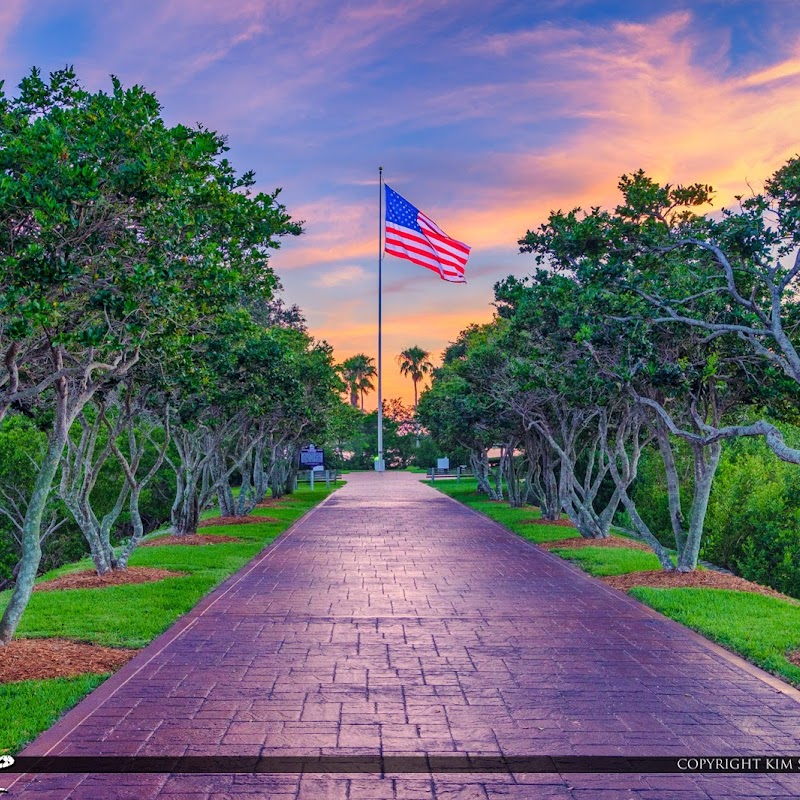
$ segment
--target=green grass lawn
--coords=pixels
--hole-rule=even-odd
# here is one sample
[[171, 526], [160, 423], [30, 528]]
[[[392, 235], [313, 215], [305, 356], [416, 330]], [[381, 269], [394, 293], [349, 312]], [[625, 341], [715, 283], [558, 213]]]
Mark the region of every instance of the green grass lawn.
[[2, 723], [0, 730], [0, 753], [16, 753], [27, 743], [49, 727], [68, 709], [75, 705], [109, 676], [88, 674], [76, 677], [45, 680], [32, 680], [0, 685], [0, 719]]
[[[167, 629], [212, 589], [248, 562], [294, 522], [336, 489], [326, 490], [323, 482], [311, 492], [309, 486], [301, 486], [286, 502], [255, 512], [275, 520], [262, 523], [203, 528], [199, 532], [236, 537], [243, 541], [202, 546], [165, 546], [138, 548], [130, 560], [131, 566], [155, 567], [188, 573], [184, 576], [151, 583], [123, 585], [99, 589], [62, 590], [34, 593], [18, 630], [18, 637], [63, 637], [118, 647], [141, 648]], [[105, 676], [85, 675], [69, 679], [26, 681], [0, 685], [0, 753], [16, 752], [104, 680]], [[89, 558], [44, 574], [40, 581], [93, 566]], [[6, 605], [10, 592], [0, 593], [0, 613]]]
[[[800, 650], [800, 606], [789, 602], [752, 593], [715, 589], [687, 588], [659, 589], [641, 587], [629, 590], [629, 594], [663, 614], [691, 628], [763, 668], [800, 687], [800, 668], [790, 663], [785, 656], [788, 651]], [[503, 503], [491, 501], [476, 493], [475, 479], [463, 479], [459, 484], [454, 481], [433, 482], [434, 488], [487, 516], [534, 543], [579, 536], [573, 529], [547, 525], [526, 525], [523, 520], [538, 516], [538, 510], [532, 508], [514, 509]], [[578, 549], [556, 549], [551, 552], [578, 565], [587, 572], [598, 577], [657, 569], [661, 566], [653, 553], [632, 548], [585, 547]]]
[[800, 668], [790, 663], [786, 657], [786, 652], [800, 649], [800, 608], [796, 605], [780, 599], [744, 592], [716, 589], [689, 588], [659, 589], [641, 587], [630, 590], [629, 594], [663, 614], [686, 625], [765, 669], [775, 673], [800, 686]]
[[578, 549], [556, 549], [551, 551], [563, 558], [577, 564], [585, 571], [592, 575], [599, 577], [618, 575], [634, 572], [660, 569], [660, 564], [654, 553], [632, 548], [585, 547]]

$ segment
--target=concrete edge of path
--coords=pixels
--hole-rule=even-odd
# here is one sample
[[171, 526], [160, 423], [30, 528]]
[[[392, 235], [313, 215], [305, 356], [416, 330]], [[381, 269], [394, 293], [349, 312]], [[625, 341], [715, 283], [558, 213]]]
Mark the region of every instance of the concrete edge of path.
[[712, 653], [800, 704], [800, 691], [776, 676], [751, 663], [742, 657], [726, 649], [685, 625], [664, 615], [647, 605], [637, 600], [626, 593], [612, 588], [601, 580], [584, 571], [570, 561], [563, 559], [512, 531], [487, 515], [451, 497], [443, 492], [438, 492], [442, 496], [487, 521], [507, 535], [533, 548], [539, 553], [568, 570], [586, 579], [609, 595], [621, 600], [630, 606], [642, 610], [649, 616], [658, 620], [669, 627], [682, 633]]
[[[271, 556], [280, 547], [302, 522], [315, 513], [335, 495], [334, 491], [295, 521], [257, 555], [205, 596], [191, 609], [183, 615], [172, 625], [138, 653], [135, 657], [67, 712], [21, 751], [20, 756], [46, 756], [67, 736], [81, 724], [120, 689], [172, 643], [192, 627], [198, 619], [252, 571]], [[9, 789], [24, 775], [19, 773], [11, 784], [5, 788]]]

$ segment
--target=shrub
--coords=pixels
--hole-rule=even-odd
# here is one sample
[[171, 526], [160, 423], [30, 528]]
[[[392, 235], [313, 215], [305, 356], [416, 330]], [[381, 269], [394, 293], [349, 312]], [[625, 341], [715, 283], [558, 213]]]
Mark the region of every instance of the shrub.
[[777, 460], [760, 439], [734, 441], [724, 448], [709, 505], [703, 554], [708, 560], [731, 569], [746, 578], [772, 587], [791, 595], [800, 596], [800, 490], [798, 466]]

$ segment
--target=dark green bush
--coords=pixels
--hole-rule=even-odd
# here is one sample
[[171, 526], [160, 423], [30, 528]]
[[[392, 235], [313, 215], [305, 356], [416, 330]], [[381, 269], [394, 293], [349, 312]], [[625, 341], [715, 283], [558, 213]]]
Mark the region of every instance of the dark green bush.
[[800, 477], [800, 467], [778, 460], [760, 439], [736, 441], [725, 446], [710, 500], [703, 551], [704, 558], [731, 569], [747, 579], [771, 586], [788, 594], [800, 597]]
[[[728, 569], [745, 578], [777, 589], [790, 595], [800, 597], [800, 466], [779, 461], [760, 438], [724, 441], [722, 454], [712, 490], [705, 525], [701, 558]], [[663, 465], [657, 451], [650, 447], [642, 457], [633, 493], [639, 512], [663, 544], [675, 546], [669, 519], [668, 504]], [[688, 448], [679, 448], [678, 466], [684, 503], [691, 500], [692, 482], [691, 461]], [[796, 438], [798, 431], [791, 426], [783, 425], [789, 440]], [[616, 522], [630, 528], [625, 514], [620, 512]]]

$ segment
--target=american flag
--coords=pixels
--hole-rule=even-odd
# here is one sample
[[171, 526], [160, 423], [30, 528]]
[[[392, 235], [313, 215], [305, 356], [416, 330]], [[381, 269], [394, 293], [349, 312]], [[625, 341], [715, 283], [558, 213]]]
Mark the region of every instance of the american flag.
[[445, 281], [460, 283], [466, 283], [464, 272], [471, 248], [467, 245], [449, 237], [429, 218], [388, 186], [385, 184], [386, 194], [385, 248], [387, 254], [406, 259], [435, 272]]

